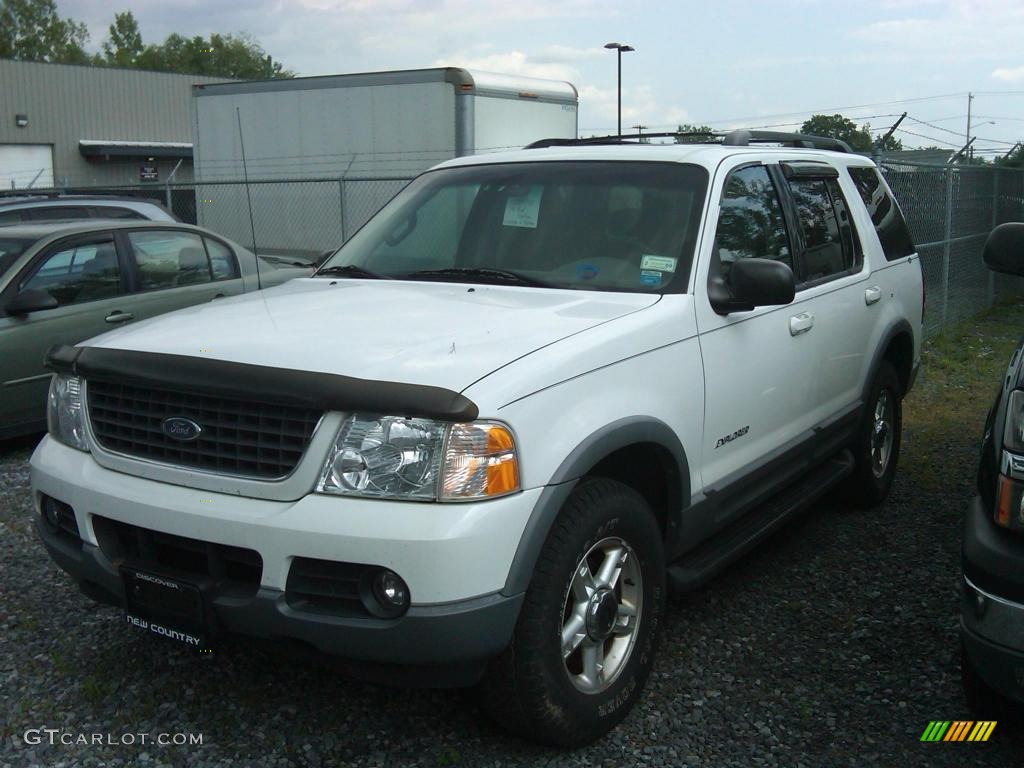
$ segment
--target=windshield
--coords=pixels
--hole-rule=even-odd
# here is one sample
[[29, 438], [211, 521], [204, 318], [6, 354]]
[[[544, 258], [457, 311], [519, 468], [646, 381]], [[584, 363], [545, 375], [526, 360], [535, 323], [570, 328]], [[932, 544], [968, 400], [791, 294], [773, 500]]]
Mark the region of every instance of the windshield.
[[483, 165], [432, 171], [417, 178], [322, 266], [320, 275], [516, 284], [577, 289], [659, 293], [685, 291], [707, 185], [708, 173], [699, 166], [674, 163], [573, 161]]
[[22, 238], [8, 238], [0, 237], [0, 276], [1, 278], [17, 259], [35, 240]]

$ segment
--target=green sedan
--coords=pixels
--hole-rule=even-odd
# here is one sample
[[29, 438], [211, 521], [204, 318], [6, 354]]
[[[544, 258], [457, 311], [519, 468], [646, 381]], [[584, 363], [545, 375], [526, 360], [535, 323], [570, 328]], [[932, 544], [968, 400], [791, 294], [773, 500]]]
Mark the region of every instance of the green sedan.
[[310, 268], [281, 267], [260, 258], [257, 282], [257, 259], [251, 252], [205, 229], [177, 223], [131, 221], [126, 223], [91, 221], [0, 227], [0, 439], [44, 430], [49, 374], [42, 365], [46, 349], [57, 343], [73, 344], [119, 326], [192, 305], [274, 285], [312, 272]]

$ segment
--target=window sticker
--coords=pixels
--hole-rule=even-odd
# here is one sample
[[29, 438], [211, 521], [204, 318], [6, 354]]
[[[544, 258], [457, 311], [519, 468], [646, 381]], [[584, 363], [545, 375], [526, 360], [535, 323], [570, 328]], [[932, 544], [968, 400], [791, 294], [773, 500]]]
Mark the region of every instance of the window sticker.
[[640, 274], [640, 280], [641, 284], [651, 286], [659, 286], [662, 281], [662, 273], [658, 271], [642, 270]]
[[596, 277], [600, 270], [594, 265], [587, 263], [579, 263], [576, 268], [576, 275], [578, 279], [584, 280], [588, 280]]
[[641, 270], [656, 270], [660, 272], [674, 272], [677, 264], [677, 258], [671, 257], [665, 257], [656, 255], [644, 254], [641, 261]]
[[506, 226], [535, 229], [538, 225], [539, 211], [543, 190], [542, 186], [531, 186], [523, 195], [511, 196], [507, 198], [503, 220], [503, 225]]

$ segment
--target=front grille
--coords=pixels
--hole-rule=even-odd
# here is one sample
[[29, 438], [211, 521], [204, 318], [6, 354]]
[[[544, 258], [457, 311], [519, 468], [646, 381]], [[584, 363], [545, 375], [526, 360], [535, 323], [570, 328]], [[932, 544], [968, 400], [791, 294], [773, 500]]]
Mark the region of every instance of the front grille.
[[[253, 401], [222, 398], [194, 392], [174, 391], [152, 386], [139, 386], [89, 379], [87, 388], [89, 413], [94, 435], [102, 448], [131, 456], [234, 475], [266, 479], [282, 478], [293, 470], [306, 450], [321, 414], [313, 409]], [[199, 438], [186, 442], [169, 437], [162, 428], [163, 421], [176, 417], [192, 420], [202, 428]]]
[[111, 562], [121, 562], [141, 570], [150, 570], [196, 582], [212, 579], [221, 593], [236, 596], [253, 596], [258, 591], [262, 573], [262, 557], [255, 550], [207, 542], [160, 532], [98, 516], [93, 516], [93, 527], [101, 550]]

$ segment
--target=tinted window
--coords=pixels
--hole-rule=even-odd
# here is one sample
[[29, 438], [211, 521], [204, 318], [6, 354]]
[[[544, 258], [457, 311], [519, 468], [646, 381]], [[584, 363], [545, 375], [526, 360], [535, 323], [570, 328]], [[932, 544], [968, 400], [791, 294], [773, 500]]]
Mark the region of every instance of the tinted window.
[[128, 232], [137, 265], [141, 290], [165, 289], [211, 282], [210, 264], [202, 240], [198, 235], [188, 232], [157, 230]]
[[781, 206], [776, 189], [765, 166], [751, 166], [734, 171], [727, 180], [723, 191], [714, 247], [721, 266], [721, 277], [727, 277], [732, 263], [740, 259], [757, 258], [777, 260], [792, 268], [792, 258]]
[[[451, 268], [512, 271], [557, 288], [638, 292], [685, 291], [708, 177], [701, 167], [674, 163], [612, 162], [532, 162], [470, 166], [429, 172], [412, 183], [325, 263], [325, 267], [353, 265], [403, 279], [448, 279], [452, 277], [410, 274], [417, 271]], [[489, 282], [495, 277], [480, 273], [463, 277], [466, 281]]]
[[807, 178], [790, 180], [789, 184], [796, 207], [804, 246], [800, 267], [799, 282], [813, 282], [851, 270], [857, 262], [855, 245], [847, 208], [835, 179]]
[[1, 277], [14, 262], [35, 240], [20, 238], [4, 238], [0, 237], [0, 275]]
[[97, 206], [92, 208], [94, 218], [143, 220], [147, 217], [136, 211], [128, 208], [113, 206]]
[[80, 219], [89, 218], [88, 208], [80, 206], [49, 206], [45, 207], [35, 207], [27, 209], [30, 219], [34, 221], [42, 221]]
[[22, 214], [17, 211], [10, 211], [6, 212], [0, 213], [0, 225], [5, 225], [19, 223], [22, 221]]
[[29, 279], [22, 283], [20, 288], [47, 291], [61, 306], [114, 297], [121, 293], [120, 274], [116, 251], [112, 238], [105, 237], [92, 242], [59, 249], [44, 260]]
[[216, 240], [204, 238], [209, 257], [214, 280], [230, 279], [239, 277], [237, 262], [234, 255], [228, 247]]
[[875, 168], [851, 168], [849, 173], [870, 215], [886, 258], [890, 261], [908, 256], [916, 251], [908, 228], [902, 214]]

